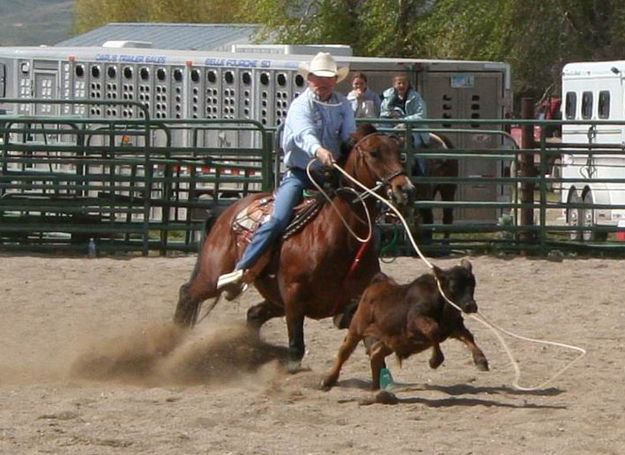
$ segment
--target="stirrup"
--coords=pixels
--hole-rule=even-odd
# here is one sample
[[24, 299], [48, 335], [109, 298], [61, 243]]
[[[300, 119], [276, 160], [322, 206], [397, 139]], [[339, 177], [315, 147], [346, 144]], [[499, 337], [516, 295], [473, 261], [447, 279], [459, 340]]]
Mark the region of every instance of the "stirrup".
[[221, 275], [218, 279], [217, 286], [217, 290], [219, 290], [225, 286], [232, 284], [239, 284], [242, 282], [245, 271], [243, 269], [239, 269], [229, 273]]

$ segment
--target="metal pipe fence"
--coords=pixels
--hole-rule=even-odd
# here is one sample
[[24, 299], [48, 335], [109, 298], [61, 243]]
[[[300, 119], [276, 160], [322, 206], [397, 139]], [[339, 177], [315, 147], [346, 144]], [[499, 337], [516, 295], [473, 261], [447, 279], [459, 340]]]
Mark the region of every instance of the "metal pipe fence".
[[[72, 117], [46, 117], [0, 116], [0, 250], [13, 250], [86, 253], [89, 239], [94, 238], [101, 253], [165, 254], [177, 251], [196, 251], [203, 234], [205, 220], [236, 200], [252, 193], [271, 190], [279, 177], [279, 142], [274, 131], [252, 120], [150, 120], [147, 114], [141, 119], [87, 119]], [[426, 252], [431, 255], [474, 252], [528, 253], [547, 256], [554, 251], [575, 254], [622, 255], [625, 251], [625, 223], [619, 223], [621, 214], [625, 217], [625, 174], [625, 150], [621, 144], [566, 143], [544, 134], [548, 127], [591, 123], [529, 120], [437, 119], [416, 122], [370, 119], [383, 131], [404, 137], [405, 167], [420, 191], [406, 213], [411, 229]], [[384, 257], [413, 254], [403, 229], [386, 213], [379, 218], [377, 246]], [[425, 147], [416, 150], [410, 144], [413, 133], [426, 131], [449, 138], [452, 148]], [[522, 127], [537, 128], [540, 132], [531, 145], [521, 148], [510, 132]], [[427, 158], [430, 172], [440, 163], [453, 163], [454, 172], [415, 173], [416, 155]], [[530, 157], [531, 168], [520, 172], [519, 164], [522, 156]], [[440, 186], [454, 187], [453, 198], [441, 197]], [[532, 188], [531, 199], [522, 199], [523, 189]], [[128, 101], [109, 101], [105, 104], [138, 104]], [[28, 100], [49, 103], [53, 100]]]

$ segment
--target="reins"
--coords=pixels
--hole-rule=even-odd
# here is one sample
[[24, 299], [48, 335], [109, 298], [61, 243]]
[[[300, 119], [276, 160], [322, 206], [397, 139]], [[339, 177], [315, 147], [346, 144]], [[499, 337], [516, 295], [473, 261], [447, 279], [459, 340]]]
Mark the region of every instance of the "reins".
[[373, 229], [371, 220], [371, 216], [366, 204], [362, 198], [356, 198], [357, 201], [361, 202], [367, 219], [366, 223], [368, 227], [368, 233], [366, 238], [361, 238], [356, 234], [335, 204], [332, 199], [314, 179], [310, 170], [312, 163], [318, 160], [314, 159], [307, 164], [306, 171], [309, 179], [315, 187], [323, 196], [328, 202], [350, 234], [361, 243], [367, 243], [372, 237]]
[[[467, 315], [484, 325], [493, 332], [503, 347], [514, 368], [515, 376], [512, 385], [515, 389], [523, 391], [533, 391], [541, 389], [561, 375], [567, 370], [576, 362], [586, 355], [586, 350], [580, 347], [557, 342], [530, 338], [515, 334], [509, 331], [504, 329], [489, 321], [480, 313], [476, 313]], [[550, 345], [577, 351], [581, 354], [571, 361], [558, 371], [550, 378], [537, 386], [533, 387], [525, 387], [520, 385], [521, 370], [510, 349], [500, 333], [503, 333], [515, 338], [529, 342]], [[423, 262], [432, 270], [433, 266], [422, 253], [415, 241], [405, 219], [397, 209], [385, 199], [375, 193], [352, 177], [338, 165], [334, 163], [334, 167], [348, 179], [386, 205], [398, 216], [405, 228], [408, 236], [413, 247]], [[461, 308], [447, 297], [442, 288], [440, 281], [436, 278], [438, 288], [440, 293], [446, 301], [461, 313], [464, 313]]]
[[[371, 240], [373, 233], [373, 225], [370, 212], [364, 200], [372, 194], [384, 201], [386, 200], [377, 195], [376, 191], [383, 187], [388, 185], [392, 179], [405, 173], [402, 169], [387, 177], [380, 178], [380, 180], [374, 188], [370, 189], [363, 185], [344, 171], [342, 168], [335, 164], [334, 166], [347, 176], [349, 181], [356, 182], [362, 188], [367, 190], [355, 197], [354, 202], [361, 202], [366, 216], [366, 222], [359, 218], [360, 221], [368, 226], [368, 233], [366, 238], [362, 238], [357, 235], [349, 225], [330, 197], [321, 186], [315, 180], [310, 169], [312, 165], [317, 159], [315, 158], [307, 163], [306, 171], [307, 175], [312, 183], [328, 202], [338, 216], [349, 233], [357, 240], [362, 243], [366, 243]], [[377, 131], [364, 136], [356, 142], [356, 144], [351, 148], [361, 154], [360, 143], [372, 136], [383, 135]], [[356, 193], [358, 193], [352, 188], [348, 188]]]

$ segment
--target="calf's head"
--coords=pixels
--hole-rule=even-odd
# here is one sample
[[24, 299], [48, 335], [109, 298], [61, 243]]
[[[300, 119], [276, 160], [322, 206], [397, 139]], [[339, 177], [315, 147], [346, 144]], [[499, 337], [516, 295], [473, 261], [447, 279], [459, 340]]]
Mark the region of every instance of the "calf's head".
[[462, 309], [465, 313], [474, 313], [478, 311], [477, 304], [474, 299], [474, 292], [476, 283], [475, 278], [472, 272], [472, 265], [468, 260], [463, 259], [460, 265], [444, 270], [434, 266], [433, 270], [436, 277], [441, 282], [441, 287], [448, 298]]

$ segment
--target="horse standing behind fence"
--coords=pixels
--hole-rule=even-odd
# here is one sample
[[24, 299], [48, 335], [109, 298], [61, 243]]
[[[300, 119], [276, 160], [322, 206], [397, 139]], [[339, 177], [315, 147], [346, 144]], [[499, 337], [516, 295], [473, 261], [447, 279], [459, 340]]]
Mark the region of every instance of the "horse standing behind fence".
[[[457, 188], [457, 184], [449, 182], [438, 182], [418, 184], [418, 176], [415, 181], [416, 195], [416, 200], [432, 201], [438, 195], [441, 201], [448, 202], [454, 202]], [[458, 161], [454, 159], [444, 158], [428, 158], [426, 177], [458, 177]], [[430, 141], [427, 148], [421, 150], [427, 152], [433, 150], [446, 150], [454, 148], [450, 139], [443, 135], [439, 134], [430, 133]], [[430, 224], [434, 223], [433, 209], [429, 207], [419, 208], [420, 224]], [[453, 207], [445, 206], [442, 209], [442, 222], [446, 225], [451, 225], [454, 219], [453, 212]], [[431, 231], [426, 232], [421, 232], [420, 238], [424, 240], [431, 240]], [[449, 238], [449, 232], [445, 232], [445, 238]], [[414, 169], [413, 165], [413, 174], [415, 174]]]
[[[348, 274], [361, 245], [347, 229], [337, 213], [341, 215], [351, 230], [361, 237], [366, 236], [369, 228], [363, 221], [365, 217], [362, 203], [354, 201], [354, 191], [339, 191], [332, 199], [332, 205], [326, 204], [315, 218], [301, 232], [281, 242], [251, 269], [254, 284], [265, 300], [249, 309], [247, 317], [249, 324], [259, 327], [271, 318], [286, 316], [289, 343], [288, 358], [290, 371], [297, 371], [305, 351], [303, 324], [305, 316], [316, 319], [329, 317], [341, 312], [351, 301], [360, 295], [371, 279], [380, 269], [376, 248], [367, 248], [359, 259], [358, 269]], [[201, 303], [208, 298], [217, 298], [221, 292], [216, 289], [217, 280], [220, 275], [232, 270], [241, 252], [232, 230], [233, 218], [254, 199], [268, 196], [261, 194], [249, 196], [232, 205], [220, 216], [207, 234], [190, 280], [181, 287], [174, 319], [179, 325], [192, 326], [196, 321]], [[353, 136], [354, 143], [343, 169], [366, 187], [373, 188], [379, 180], [397, 202], [404, 202], [414, 187], [405, 173], [400, 157], [400, 143], [392, 137], [379, 133], [370, 125], [362, 125]], [[374, 216], [376, 208], [373, 198], [368, 198], [365, 203]], [[360, 190], [352, 183], [346, 181], [345, 185]]]

